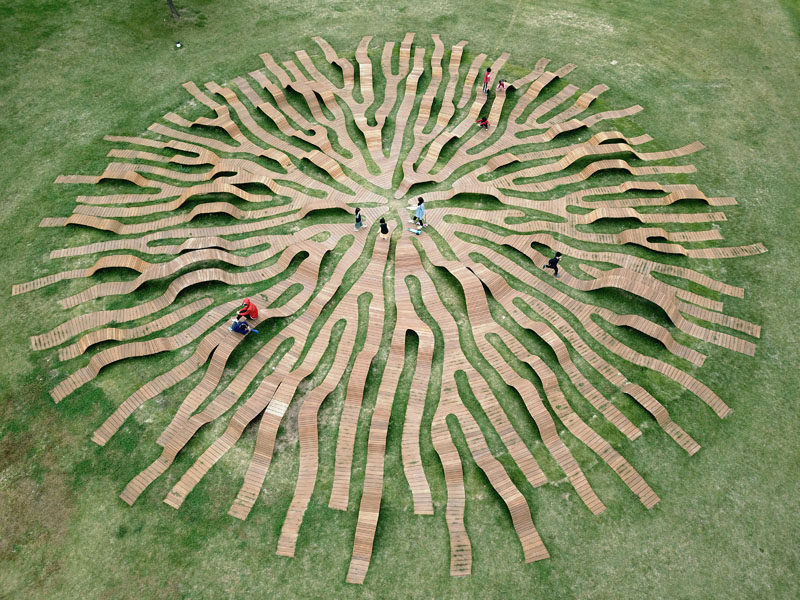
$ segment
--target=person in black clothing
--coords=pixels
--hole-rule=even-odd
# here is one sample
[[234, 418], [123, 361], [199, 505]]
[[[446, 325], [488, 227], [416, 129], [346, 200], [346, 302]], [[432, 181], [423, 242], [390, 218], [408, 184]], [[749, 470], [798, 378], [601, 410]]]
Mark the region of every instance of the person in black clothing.
[[562, 253], [556, 252], [554, 257], [549, 260], [547, 264], [542, 267], [546, 269], [549, 268], [554, 270], [554, 277], [560, 277], [558, 270], [558, 264], [562, 256]]
[[386, 219], [382, 217], [379, 222], [380, 224], [380, 235], [381, 239], [388, 239], [389, 235], [389, 231], [388, 226], [385, 220]]

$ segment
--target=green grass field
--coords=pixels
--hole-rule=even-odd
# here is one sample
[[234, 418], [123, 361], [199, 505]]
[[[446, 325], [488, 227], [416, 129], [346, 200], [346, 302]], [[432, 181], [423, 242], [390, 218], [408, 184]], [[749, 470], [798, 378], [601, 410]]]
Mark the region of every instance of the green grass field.
[[[796, 401], [796, 262], [800, 144], [792, 127], [800, 124], [800, 6], [795, 1], [527, 2], [319, 2], [289, 3], [176, 1], [183, 18], [174, 22], [164, 1], [118, 3], [9, 0], [0, 7], [0, 104], [3, 108], [0, 184], [4, 197], [0, 316], [0, 598], [479, 598], [800, 598], [800, 447]], [[297, 468], [296, 431], [282, 430], [268, 482], [272, 490], [243, 523], [226, 515], [255, 436], [227, 455], [176, 512], [161, 501], [178, 475], [163, 476], [130, 508], [119, 499], [120, 490], [153, 458], [164, 415], [197, 381], [187, 381], [129, 423], [104, 449], [94, 445], [89, 435], [137, 384], [158, 371], [158, 359], [140, 361], [134, 377], [126, 364], [105, 369], [101, 378], [56, 406], [47, 392], [64, 377], [55, 350], [33, 353], [27, 338], [62, 323], [58, 286], [11, 298], [10, 287], [48, 272], [51, 249], [80, 243], [81, 232], [37, 228], [42, 217], [69, 215], [76, 190], [52, 183], [59, 174], [96, 174], [107, 164], [105, 135], [135, 135], [188, 100], [182, 82], [223, 81], [261, 67], [260, 52], [286, 60], [296, 49], [317, 50], [310, 38], [319, 34], [349, 58], [363, 35], [374, 35], [373, 50], [409, 31], [430, 47], [430, 34], [439, 33], [447, 46], [467, 39], [467, 55], [511, 53], [509, 64], [522, 71], [546, 55], [556, 64], [578, 64], [568, 80], [585, 90], [600, 82], [610, 85], [603, 105], [616, 108], [640, 103], [646, 110], [629, 120], [669, 149], [700, 139], [708, 149], [691, 158], [699, 172], [691, 178], [707, 195], [734, 196], [740, 204], [726, 209], [725, 245], [766, 244], [768, 254], [721, 262], [716, 276], [747, 291], [744, 299], [726, 301], [727, 312], [764, 327], [755, 359], [715, 347], [697, 375], [734, 409], [725, 421], [677, 395], [669, 410], [704, 449], [691, 458], [654, 427], [625, 453], [662, 499], [647, 512], [607, 470], [588, 468], [588, 475], [609, 510], [593, 517], [563, 483], [547, 485], [528, 496], [535, 522], [552, 558], [526, 566], [506, 508], [472, 461], [465, 464], [468, 497], [466, 519], [473, 547], [473, 575], [450, 579], [443, 477], [431, 451], [436, 517], [415, 517], [400, 460], [398, 431], [389, 429], [387, 479], [371, 567], [363, 587], [345, 584], [357, 512], [353, 500], [346, 514], [326, 508], [333, 467], [324, 462], [293, 560], [274, 555]], [[204, 433], [175, 461], [178, 474], [189, 465], [213, 432]], [[323, 406], [319, 421], [335, 424], [343, 394], [338, 389]], [[335, 452], [335, 437], [321, 439], [321, 455]]]

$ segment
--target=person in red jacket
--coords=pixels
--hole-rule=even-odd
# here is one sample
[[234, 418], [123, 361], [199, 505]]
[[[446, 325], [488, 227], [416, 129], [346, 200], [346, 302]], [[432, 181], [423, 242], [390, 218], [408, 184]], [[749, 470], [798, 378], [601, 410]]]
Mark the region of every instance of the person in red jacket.
[[483, 83], [483, 93], [488, 95], [489, 91], [489, 88], [491, 80], [491, 67], [487, 67], [484, 78]]
[[237, 314], [237, 321], [243, 317], [250, 319], [258, 319], [258, 310], [255, 304], [251, 302], [250, 298], [243, 299], [243, 306]]

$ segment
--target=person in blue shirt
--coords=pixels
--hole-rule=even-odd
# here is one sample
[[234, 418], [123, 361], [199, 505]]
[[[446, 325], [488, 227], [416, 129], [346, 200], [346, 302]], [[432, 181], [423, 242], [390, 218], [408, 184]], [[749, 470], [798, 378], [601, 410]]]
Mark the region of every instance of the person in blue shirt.
[[419, 196], [417, 206], [414, 213], [413, 218], [411, 222], [418, 226], [420, 228], [427, 226], [423, 222], [423, 218], [425, 215], [425, 206], [423, 198]]
[[233, 325], [229, 327], [230, 331], [245, 335], [249, 334], [251, 332], [255, 333], [259, 333], [258, 330], [251, 328], [246, 321], [234, 320]]

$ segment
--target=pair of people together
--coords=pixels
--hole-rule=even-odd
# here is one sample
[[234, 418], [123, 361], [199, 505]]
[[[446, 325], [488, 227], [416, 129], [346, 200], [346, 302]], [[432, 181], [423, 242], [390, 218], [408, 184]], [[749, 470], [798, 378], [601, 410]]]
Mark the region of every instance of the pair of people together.
[[[491, 67], [487, 67], [484, 77], [483, 82], [483, 93], [488, 95], [490, 87], [492, 76], [492, 71]], [[498, 83], [497, 90], [500, 91], [505, 91], [506, 81], [502, 78]]]
[[250, 332], [259, 333], [259, 331], [251, 327], [247, 321], [247, 319], [254, 320], [258, 318], [258, 311], [257, 307], [249, 298], [245, 298], [241, 309], [239, 310], [235, 319], [233, 319], [233, 323], [229, 328], [230, 331], [245, 335], [249, 334]]

